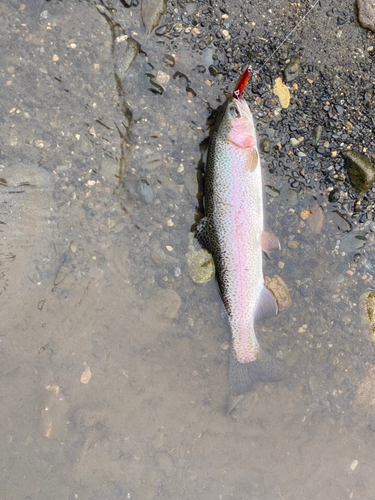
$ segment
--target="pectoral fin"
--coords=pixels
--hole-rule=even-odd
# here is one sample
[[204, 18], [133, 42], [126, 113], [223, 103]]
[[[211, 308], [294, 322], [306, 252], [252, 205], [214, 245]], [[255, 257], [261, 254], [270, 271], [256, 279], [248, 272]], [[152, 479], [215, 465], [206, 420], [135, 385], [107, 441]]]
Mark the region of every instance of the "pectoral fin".
[[248, 155], [246, 167], [251, 172], [253, 172], [256, 168], [258, 164], [259, 157], [257, 152], [255, 148], [254, 148], [250, 154]]
[[272, 292], [265, 286], [263, 285], [262, 289], [259, 296], [254, 317], [256, 323], [260, 320], [270, 318], [276, 316], [278, 313], [278, 307], [276, 299]]
[[261, 247], [263, 251], [267, 254], [270, 252], [279, 251], [281, 247], [278, 238], [273, 232], [269, 231], [263, 231], [262, 235], [261, 236]]

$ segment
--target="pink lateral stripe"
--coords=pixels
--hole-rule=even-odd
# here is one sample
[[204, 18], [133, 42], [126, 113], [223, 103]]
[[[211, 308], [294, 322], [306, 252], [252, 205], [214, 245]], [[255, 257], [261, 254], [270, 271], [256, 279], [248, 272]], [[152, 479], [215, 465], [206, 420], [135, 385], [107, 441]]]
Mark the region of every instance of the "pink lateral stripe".
[[[235, 276], [237, 277], [235, 289], [236, 297], [236, 302], [242, 306], [237, 311], [238, 316], [239, 339], [233, 339], [234, 344], [240, 347], [240, 352], [236, 352], [238, 361], [244, 363], [254, 361], [257, 357], [250, 347], [250, 337], [249, 326], [246, 319], [247, 315], [243, 307], [248, 303], [246, 295], [246, 254], [246, 243], [241, 235], [243, 235], [243, 228], [246, 224], [245, 216], [246, 212], [241, 204], [242, 200], [241, 191], [242, 179], [241, 164], [238, 163], [238, 156], [231, 154], [232, 176], [233, 188], [233, 203], [231, 211], [231, 218], [234, 222], [234, 240], [232, 243], [235, 250], [235, 261], [236, 269]], [[232, 154], [233, 149], [230, 148]]]

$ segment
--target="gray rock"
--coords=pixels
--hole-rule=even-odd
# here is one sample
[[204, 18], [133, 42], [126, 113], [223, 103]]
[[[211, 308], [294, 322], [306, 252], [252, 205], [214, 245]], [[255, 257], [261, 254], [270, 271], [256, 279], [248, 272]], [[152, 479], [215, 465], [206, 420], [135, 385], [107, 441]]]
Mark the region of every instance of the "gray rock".
[[210, 65], [208, 69], [209, 69], [210, 74], [213, 76], [217, 76], [219, 72], [218, 68], [216, 66], [212, 65]]
[[115, 44], [114, 54], [115, 64], [115, 72], [120, 81], [122, 81], [126, 73], [130, 67], [140, 50], [140, 44], [132, 38], [127, 39]]
[[169, 67], [173, 67], [175, 64], [175, 60], [173, 56], [169, 54], [164, 54], [163, 59], [163, 63], [164, 61], [165, 66]]
[[275, 187], [268, 185], [266, 185], [265, 188], [265, 193], [270, 196], [272, 197], [276, 197], [280, 195], [280, 191], [275, 188]]
[[141, 179], [139, 186], [139, 193], [141, 198], [143, 202], [147, 204], [152, 202], [153, 198], [153, 193], [152, 189], [146, 179]]
[[263, 152], [268, 153], [270, 152], [271, 144], [269, 139], [267, 138], [263, 138], [260, 142], [260, 150]]
[[284, 202], [291, 205], [295, 205], [298, 201], [299, 196], [298, 195], [298, 191], [294, 189], [287, 185], [284, 185], [281, 191], [281, 197]]
[[340, 198], [340, 190], [336, 189], [335, 189], [331, 191], [329, 195], [329, 202], [333, 203], [337, 202]]
[[363, 247], [366, 242], [366, 238], [362, 236], [357, 234], [350, 233], [345, 236], [344, 236], [340, 242], [340, 246], [339, 248], [341, 252], [351, 253]]
[[351, 229], [351, 225], [349, 221], [345, 218], [346, 217], [337, 211], [333, 211], [332, 216], [332, 221], [337, 227], [340, 231], [348, 231]]
[[368, 29], [375, 32], [375, 3], [371, 0], [357, 0], [358, 14], [358, 19], [360, 24], [363, 28]]
[[375, 179], [375, 169], [368, 158], [362, 153], [355, 151], [348, 151], [341, 153], [345, 161], [345, 167], [347, 168], [349, 179], [355, 190], [360, 195], [367, 191], [372, 185]]
[[289, 62], [287, 64], [284, 69], [284, 75], [286, 82], [289, 82], [293, 80], [298, 77], [301, 72], [301, 64], [299, 58], [295, 57], [291, 57]]
[[293, 225], [298, 221], [298, 217], [296, 213], [287, 213], [282, 217], [281, 221], [284, 226], [288, 227]]
[[157, 27], [163, 14], [166, 12], [167, 4], [167, 0], [142, 0], [141, 7], [141, 15], [144, 26], [147, 34], [150, 34], [155, 27]]
[[186, 14], [189, 16], [197, 12], [198, 10], [198, 4], [191, 2], [186, 4], [185, 9]]
[[321, 134], [323, 130], [323, 128], [320, 124], [316, 124], [313, 131], [313, 136], [316, 141], [319, 141]]

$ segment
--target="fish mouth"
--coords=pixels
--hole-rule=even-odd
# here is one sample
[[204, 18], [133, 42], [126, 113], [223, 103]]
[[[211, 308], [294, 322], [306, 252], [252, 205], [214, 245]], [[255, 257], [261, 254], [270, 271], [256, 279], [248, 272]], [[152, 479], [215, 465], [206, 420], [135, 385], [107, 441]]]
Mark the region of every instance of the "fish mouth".
[[252, 115], [250, 111], [247, 103], [245, 99], [243, 98], [238, 98], [240, 99], [236, 99], [236, 101], [238, 105], [243, 116], [245, 116], [247, 119], [252, 121], [253, 119]]

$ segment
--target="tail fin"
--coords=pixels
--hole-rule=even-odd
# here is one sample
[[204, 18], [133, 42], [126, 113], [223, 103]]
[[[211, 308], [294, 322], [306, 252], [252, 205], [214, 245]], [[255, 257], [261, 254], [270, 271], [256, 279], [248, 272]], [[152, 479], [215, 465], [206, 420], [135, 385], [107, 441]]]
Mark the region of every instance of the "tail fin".
[[247, 363], [242, 363], [238, 362], [233, 348], [232, 348], [230, 357], [229, 370], [229, 380], [231, 388], [231, 393], [236, 396], [252, 390], [253, 386], [258, 382], [275, 382], [283, 380], [285, 376], [285, 372], [278, 362], [264, 351], [260, 350], [255, 361]]

